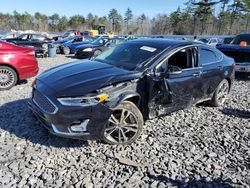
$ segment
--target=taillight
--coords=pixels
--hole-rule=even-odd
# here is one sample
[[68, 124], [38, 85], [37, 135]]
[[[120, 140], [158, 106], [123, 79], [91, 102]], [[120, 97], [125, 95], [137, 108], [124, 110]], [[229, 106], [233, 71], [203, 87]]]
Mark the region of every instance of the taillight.
[[35, 78], [32, 82], [31, 86], [33, 87], [31, 88], [35, 88], [36, 83], [36, 79]]
[[35, 55], [35, 51], [31, 51], [26, 54], [30, 55]]
[[237, 68], [236, 67], [236, 64], [234, 62], [232, 65], [233, 69]]

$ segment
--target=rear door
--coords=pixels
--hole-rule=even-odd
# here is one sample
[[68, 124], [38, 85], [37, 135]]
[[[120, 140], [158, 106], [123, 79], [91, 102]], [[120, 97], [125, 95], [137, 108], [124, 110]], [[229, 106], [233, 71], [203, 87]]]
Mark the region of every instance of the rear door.
[[201, 92], [202, 92], [204, 97], [202, 98], [205, 99], [211, 97], [211, 96], [219, 84], [222, 80], [224, 76], [224, 71], [222, 61], [223, 57], [221, 54], [210, 48], [205, 46], [200, 46], [199, 49], [199, 55], [200, 53], [199, 60], [200, 64], [202, 67], [202, 77], [203, 87], [201, 88]]
[[41, 35], [36, 34], [32, 34], [31, 36], [30, 34], [30, 38], [29, 45], [36, 47], [41, 47], [45, 40], [45, 37]]

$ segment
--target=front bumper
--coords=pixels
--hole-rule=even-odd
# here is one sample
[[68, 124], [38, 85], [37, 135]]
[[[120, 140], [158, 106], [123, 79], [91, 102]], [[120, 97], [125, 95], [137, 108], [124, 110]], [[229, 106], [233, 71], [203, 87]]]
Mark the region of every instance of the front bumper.
[[93, 51], [89, 52], [84, 52], [81, 50], [76, 50], [75, 52], [75, 56], [79, 58], [91, 58], [94, 54], [94, 52]]
[[[54, 100], [51, 96], [49, 99], [55, 107], [55, 111], [52, 113], [45, 112], [45, 110], [40, 107], [34, 99], [34, 94], [28, 103], [29, 107], [40, 122], [53, 134], [62, 137], [77, 139], [89, 140], [94, 139], [101, 139], [104, 126], [106, 125], [110, 116], [112, 112], [108, 107], [101, 103], [95, 105], [87, 106], [81, 107], [83, 106], [64, 106], [60, 104], [57, 100]], [[71, 125], [72, 126], [80, 124], [86, 124], [85, 130], [81, 131], [72, 131]]]

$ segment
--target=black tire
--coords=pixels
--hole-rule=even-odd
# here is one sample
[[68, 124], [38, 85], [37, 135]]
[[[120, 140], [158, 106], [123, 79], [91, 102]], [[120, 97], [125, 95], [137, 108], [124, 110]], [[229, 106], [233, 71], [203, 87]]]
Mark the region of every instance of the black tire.
[[222, 106], [226, 99], [228, 94], [229, 94], [229, 88], [230, 90], [229, 82], [225, 79], [221, 81], [221, 82], [216, 89], [212, 99], [210, 102], [211, 105], [215, 107], [217, 107]]
[[16, 85], [16, 84], [18, 80], [18, 78], [17, 74], [14, 69], [11, 68], [7, 66], [0, 66], [0, 91], [3, 90], [7, 90], [11, 88]]
[[144, 120], [143, 122], [143, 117], [140, 111], [135, 104], [129, 101], [124, 101], [115, 108], [109, 120], [109, 122], [104, 128], [102, 132], [102, 137], [103, 141], [109, 144], [116, 145], [118, 144], [123, 145], [130, 144], [137, 140], [138, 138], [141, 134], [143, 128]]
[[63, 54], [68, 55], [70, 54], [70, 48], [68, 47], [63, 47]]

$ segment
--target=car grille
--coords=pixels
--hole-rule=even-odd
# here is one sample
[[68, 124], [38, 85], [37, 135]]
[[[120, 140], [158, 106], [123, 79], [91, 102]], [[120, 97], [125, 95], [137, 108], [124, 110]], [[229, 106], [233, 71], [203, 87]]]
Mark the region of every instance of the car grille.
[[239, 63], [244, 62], [250, 62], [250, 56], [249, 52], [235, 52], [227, 51], [223, 51], [224, 54], [228, 56], [233, 58], [235, 61], [235, 62]]
[[34, 90], [33, 95], [33, 100], [34, 102], [40, 109], [46, 113], [52, 114], [56, 112], [55, 111], [58, 109], [49, 101], [49, 99], [36, 90]]

